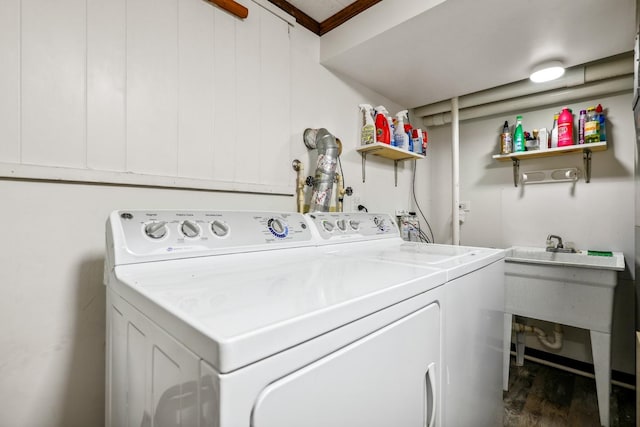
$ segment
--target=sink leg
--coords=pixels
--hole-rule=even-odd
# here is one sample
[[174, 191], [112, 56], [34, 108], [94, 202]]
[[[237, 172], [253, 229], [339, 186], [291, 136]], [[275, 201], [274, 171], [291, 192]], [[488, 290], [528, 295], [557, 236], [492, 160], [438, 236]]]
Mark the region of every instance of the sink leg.
[[590, 332], [592, 351], [594, 363], [599, 413], [600, 417], [600, 424], [605, 427], [609, 426], [610, 401], [611, 385], [611, 369], [610, 346], [611, 338], [610, 334], [591, 330]]
[[523, 366], [524, 364], [525, 347], [526, 337], [526, 332], [516, 332], [516, 366]]
[[512, 329], [513, 315], [509, 313], [504, 313], [504, 319], [503, 342], [503, 390], [508, 391], [509, 378], [510, 356], [511, 339], [512, 335]]

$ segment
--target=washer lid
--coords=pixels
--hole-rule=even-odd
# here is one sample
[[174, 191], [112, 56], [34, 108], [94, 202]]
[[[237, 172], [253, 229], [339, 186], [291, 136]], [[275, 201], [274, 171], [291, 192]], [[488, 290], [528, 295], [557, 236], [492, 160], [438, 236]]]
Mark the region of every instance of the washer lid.
[[504, 258], [505, 250], [499, 249], [421, 243], [417, 242], [407, 242], [400, 239], [390, 239], [361, 243], [336, 245], [326, 252], [360, 259], [381, 260], [389, 262], [395, 262], [410, 265], [420, 265], [433, 268], [439, 268], [447, 270], [447, 281], [451, 280], [471, 272]]
[[228, 372], [266, 357], [440, 285], [447, 280], [443, 270], [369, 260], [357, 260], [300, 249], [274, 251], [258, 254], [240, 254], [117, 266], [114, 271], [117, 279], [108, 284], [125, 299], [222, 372]]

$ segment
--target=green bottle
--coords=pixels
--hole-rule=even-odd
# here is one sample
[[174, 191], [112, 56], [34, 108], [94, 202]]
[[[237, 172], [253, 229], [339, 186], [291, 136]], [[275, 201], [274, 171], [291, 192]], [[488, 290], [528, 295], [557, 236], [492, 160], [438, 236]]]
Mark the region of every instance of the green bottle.
[[522, 126], [522, 116], [517, 116], [513, 140], [514, 146], [514, 152], [521, 152], [525, 151], [525, 139], [524, 132]]

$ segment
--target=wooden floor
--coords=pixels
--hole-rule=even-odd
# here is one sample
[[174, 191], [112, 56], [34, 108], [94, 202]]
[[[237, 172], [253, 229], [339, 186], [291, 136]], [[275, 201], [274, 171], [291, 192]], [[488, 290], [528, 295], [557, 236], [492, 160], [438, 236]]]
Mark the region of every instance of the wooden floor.
[[[505, 410], [504, 415], [504, 427], [568, 427], [600, 427], [596, 391], [595, 380], [525, 360], [524, 366], [516, 367], [512, 359], [509, 382], [509, 391], [503, 393]], [[611, 427], [635, 426], [635, 391], [614, 385], [611, 393], [610, 422]]]

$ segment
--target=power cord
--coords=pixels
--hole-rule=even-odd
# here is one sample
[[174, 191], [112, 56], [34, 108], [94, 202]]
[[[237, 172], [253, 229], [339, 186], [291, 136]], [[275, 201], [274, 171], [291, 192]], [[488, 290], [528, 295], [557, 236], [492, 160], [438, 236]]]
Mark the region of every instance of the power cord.
[[428, 237], [421, 229], [421, 238], [423, 235], [428, 244], [429, 243], [435, 243], [435, 238], [432, 229], [417, 200], [415, 191], [415, 187], [416, 171], [417, 167], [416, 160], [413, 160], [412, 188], [412, 193], [413, 199], [417, 208], [425, 222], [429, 230], [431, 238]]

